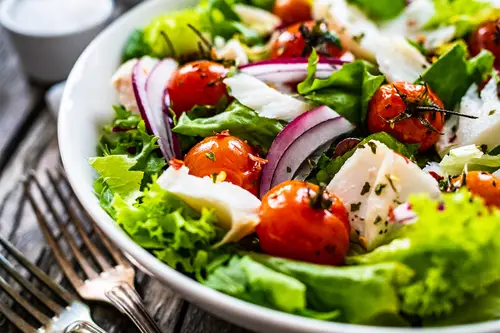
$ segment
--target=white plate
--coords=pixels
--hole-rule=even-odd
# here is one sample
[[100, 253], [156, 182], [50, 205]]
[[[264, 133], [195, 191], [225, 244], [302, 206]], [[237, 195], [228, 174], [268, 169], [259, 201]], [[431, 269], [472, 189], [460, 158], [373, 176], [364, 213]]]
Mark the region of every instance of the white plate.
[[[114, 115], [111, 105], [117, 102], [117, 97], [110, 83], [110, 79], [120, 63], [122, 49], [129, 35], [134, 29], [144, 27], [154, 16], [195, 4], [197, 0], [151, 0], [140, 5], [114, 23], [92, 42], [77, 62], [68, 80], [61, 107], [58, 128], [59, 144], [63, 162], [70, 181], [77, 195], [85, 207], [107, 235], [155, 277], [179, 293], [187, 299], [219, 317], [250, 329], [263, 332], [332, 333], [404, 333], [413, 332], [417, 329], [378, 328], [318, 321], [287, 314], [265, 308], [241, 301], [208, 288], [172, 269], [133, 242], [128, 237], [101, 208], [93, 192], [92, 185], [96, 175], [88, 162], [88, 158], [96, 155], [96, 146], [102, 125], [108, 123]], [[500, 321], [465, 326], [417, 330], [421, 332], [441, 333], [446, 332], [475, 333], [500, 332]]]

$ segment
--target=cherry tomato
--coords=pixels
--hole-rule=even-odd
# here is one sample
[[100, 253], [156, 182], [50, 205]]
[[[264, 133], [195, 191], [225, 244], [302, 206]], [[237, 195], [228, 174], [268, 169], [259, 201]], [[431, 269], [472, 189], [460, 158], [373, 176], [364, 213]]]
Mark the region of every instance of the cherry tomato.
[[191, 149], [186, 156], [184, 162], [189, 169], [191, 174], [200, 177], [210, 176], [215, 177], [221, 181], [227, 181], [243, 188], [255, 195], [258, 193], [262, 166], [266, 161], [260, 158], [254, 148], [253, 148], [244, 141], [234, 136], [230, 136], [228, 132], [224, 132], [215, 136], [206, 138]]
[[310, 0], [276, 0], [273, 9], [273, 13], [281, 19], [284, 25], [289, 25], [300, 22], [305, 21], [312, 20], [312, 5]]
[[500, 67], [500, 19], [495, 20], [486, 22], [479, 26], [471, 35], [469, 41], [470, 52], [474, 55], [478, 54], [482, 49], [485, 49], [491, 51], [495, 57], [495, 64]]
[[407, 144], [420, 144], [420, 152], [424, 151], [428, 149], [438, 141], [445, 122], [444, 113], [440, 112], [443, 108], [443, 104], [439, 98], [426, 86], [413, 84], [404, 82], [397, 82], [393, 84], [386, 84], [380, 87], [374, 95], [369, 105], [368, 118], [368, 128], [371, 133], [375, 133], [383, 131], [390, 134], [400, 141]]
[[271, 255], [326, 265], [339, 265], [343, 263], [349, 247], [349, 240], [350, 228], [347, 211], [340, 199], [334, 195], [326, 191], [319, 193], [319, 186], [294, 180], [285, 182], [273, 188], [263, 197], [261, 207], [259, 212], [260, 222], [256, 229], [262, 250]]
[[500, 179], [497, 177], [487, 172], [473, 171], [467, 173], [466, 178], [466, 184], [470, 192], [474, 194], [482, 197], [485, 201], [486, 205], [491, 206], [495, 206], [500, 208]]
[[201, 60], [185, 64], [174, 73], [167, 86], [167, 89], [173, 109], [177, 116], [192, 109], [196, 105], [215, 105], [220, 101], [223, 96], [228, 96], [226, 85], [222, 82], [228, 71], [225, 67], [221, 64], [206, 60]]
[[339, 57], [346, 52], [341, 46], [341, 42], [335, 33], [330, 32], [328, 25], [325, 21], [310, 21], [295, 24], [289, 27], [276, 38], [273, 40], [271, 50], [271, 59], [284, 59], [300, 57], [307, 57], [311, 54], [313, 46], [320, 56], [331, 57]]

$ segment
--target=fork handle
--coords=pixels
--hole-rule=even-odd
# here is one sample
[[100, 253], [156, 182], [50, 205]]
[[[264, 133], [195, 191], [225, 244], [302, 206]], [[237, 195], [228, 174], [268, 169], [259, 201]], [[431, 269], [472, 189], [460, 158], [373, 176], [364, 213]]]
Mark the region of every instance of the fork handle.
[[108, 298], [120, 311], [128, 316], [132, 320], [142, 333], [162, 333], [162, 332], [153, 319], [147, 311], [140, 297], [135, 290], [128, 283], [122, 282], [105, 293]]
[[66, 328], [65, 333], [108, 333], [96, 325], [90, 322], [82, 321], [77, 321]]

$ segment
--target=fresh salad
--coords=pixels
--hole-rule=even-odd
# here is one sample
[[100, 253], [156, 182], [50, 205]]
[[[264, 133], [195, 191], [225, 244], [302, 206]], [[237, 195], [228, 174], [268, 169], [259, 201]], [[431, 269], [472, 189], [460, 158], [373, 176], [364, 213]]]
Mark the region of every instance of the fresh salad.
[[94, 188], [102, 206], [133, 240], [165, 263], [209, 287], [242, 300], [292, 314], [329, 321], [382, 326], [445, 326], [500, 319], [500, 119], [499, 76], [495, 66], [500, 66], [500, 9], [490, 0], [202, 0], [196, 7], [160, 15], [131, 35], [123, 50], [123, 63], [111, 80], [117, 92], [114, 121], [103, 128], [96, 156], [89, 161], [98, 174]]

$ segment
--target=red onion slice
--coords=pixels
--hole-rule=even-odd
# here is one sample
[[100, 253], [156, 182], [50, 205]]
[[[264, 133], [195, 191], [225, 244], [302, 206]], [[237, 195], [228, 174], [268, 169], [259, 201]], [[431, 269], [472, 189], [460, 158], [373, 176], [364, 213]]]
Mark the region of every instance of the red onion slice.
[[[241, 72], [251, 75], [263, 81], [278, 84], [302, 82], [307, 76], [307, 72], [308, 62], [307, 58], [293, 58], [291, 59], [262, 61], [242, 66], [239, 68]], [[320, 59], [317, 65], [316, 77], [320, 79], [325, 79], [331, 76], [332, 73], [338, 71], [345, 62], [335, 58], [327, 58], [325, 59]]]
[[170, 59], [165, 59], [155, 66], [149, 75], [142, 69], [140, 59], [135, 66], [132, 75], [132, 80], [134, 92], [139, 108], [141, 115], [145, 122], [147, 129], [154, 135], [159, 137], [159, 146], [166, 160], [169, 160], [178, 156], [175, 148], [172, 131], [164, 116], [163, 110], [164, 106], [164, 90], [169, 79], [174, 72], [178, 67], [177, 61]]
[[287, 180], [291, 180], [301, 165], [318, 147], [333, 141], [340, 136], [352, 131], [355, 127], [347, 120], [339, 116], [335, 118], [327, 120], [317, 125], [305, 132], [289, 146], [282, 156], [277, 166], [272, 179], [271, 188]]

